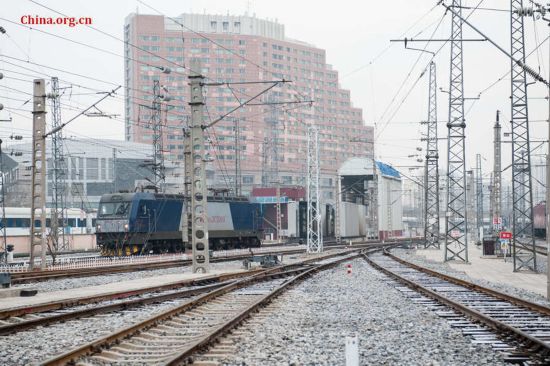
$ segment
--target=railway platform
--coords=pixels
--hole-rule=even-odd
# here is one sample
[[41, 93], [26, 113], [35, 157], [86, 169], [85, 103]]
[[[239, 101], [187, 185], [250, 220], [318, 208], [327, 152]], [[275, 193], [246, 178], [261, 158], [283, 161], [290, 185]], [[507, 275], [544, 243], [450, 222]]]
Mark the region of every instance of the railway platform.
[[27, 307], [32, 307], [60, 301], [75, 301], [92, 297], [107, 296], [124, 292], [132, 292], [160, 286], [166, 286], [188, 281], [190, 285], [195, 281], [212, 279], [219, 275], [229, 275], [244, 272], [242, 269], [224, 269], [222, 270], [213, 270], [206, 274], [198, 273], [188, 273], [168, 274], [156, 276], [116, 282], [99, 285], [75, 288], [57, 291], [45, 292], [40, 292], [36, 295], [32, 297], [20, 297], [0, 298], [0, 311], [16, 308]]
[[[451, 261], [447, 263], [453, 269], [464, 272], [473, 279], [479, 279], [491, 282], [503, 284], [530, 291], [539, 295], [546, 296], [547, 288], [547, 278], [546, 274], [527, 272], [514, 272], [513, 267], [512, 258], [506, 258], [506, 263], [503, 258], [482, 256], [482, 250], [473, 243], [469, 243], [468, 248], [469, 264]], [[444, 250], [443, 243], [441, 243], [441, 249], [417, 249], [417, 255], [423, 256], [427, 259], [438, 262], [444, 262]], [[541, 259], [546, 261], [546, 258], [538, 256], [537, 260]]]

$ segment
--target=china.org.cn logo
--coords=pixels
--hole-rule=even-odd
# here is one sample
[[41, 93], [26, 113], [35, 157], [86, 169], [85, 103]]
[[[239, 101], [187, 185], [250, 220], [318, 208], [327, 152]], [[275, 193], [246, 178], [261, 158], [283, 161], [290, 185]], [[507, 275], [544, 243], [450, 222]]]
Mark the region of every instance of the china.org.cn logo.
[[43, 17], [36, 15], [23, 15], [20, 20], [22, 24], [29, 25], [66, 25], [70, 27], [74, 27], [78, 25], [92, 25], [92, 18], [88, 17]]

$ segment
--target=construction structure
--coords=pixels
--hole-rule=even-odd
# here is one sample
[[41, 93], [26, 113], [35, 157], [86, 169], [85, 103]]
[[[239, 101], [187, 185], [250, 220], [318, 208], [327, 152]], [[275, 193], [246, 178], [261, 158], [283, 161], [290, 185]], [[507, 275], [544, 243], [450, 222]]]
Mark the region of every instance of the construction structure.
[[321, 199], [319, 190], [320, 176], [320, 164], [319, 131], [316, 126], [309, 126], [307, 132], [307, 203], [307, 240], [306, 244], [308, 253], [319, 253], [323, 251], [323, 237], [321, 211]]
[[426, 135], [425, 139], [426, 143], [424, 190], [424, 224], [425, 248], [431, 247], [440, 248], [439, 240], [440, 230], [439, 207], [440, 203], [439, 196], [439, 168], [438, 161], [439, 157], [438, 150], [437, 113], [437, 92], [436, 65], [432, 60], [429, 70], [429, 89], [428, 118], [426, 122]]
[[476, 235], [481, 241], [483, 226], [483, 182], [482, 178], [481, 155], [476, 153], [475, 185], [476, 199]]
[[151, 110], [151, 124], [153, 131], [152, 139], [153, 147], [153, 164], [152, 162], [153, 182], [155, 187], [162, 192], [164, 188], [165, 180], [165, 170], [163, 146], [163, 134], [161, 102], [164, 98], [161, 92], [160, 80], [153, 80], [153, 98]]
[[467, 240], [468, 228], [466, 212], [466, 186], [465, 145], [465, 129], [463, 75], [463, 52], [462, 25], [463, 27], [461, 0], [453, 0], [452, 5], [454, 11], [452, 17], [451, 44], [449, 100], [448, 138], [447, 181], [447, 206], [445, 216], [445, 261], [454, 260], [468, 262], [468, 251]]
[[51, 161], [52, 171], [51, 188], [53, 201], [51, 218], [51, 229], [49, 235], [49, 250], [56, 253], [68, 250], [68, 242], [65, 236], [65, 232], [64, 228], [67, 227], [67, 221], [65, 216], [67, 192], [67, 188], [66, 179], [67, 169], [63, 145], [63, 137], [62, 130], [57, 128], [62, 125], [61, 116], [61, 96], [58, 77], [51, 77], [51, 93], [47, 95], [51, 106], [51, 129], [57, 131], [51, 134]]
[[502, 199], [502, 169], [501, 164], [502, 164], [501, 141], [501, 127], [499, 119], [500, 115], [500, 111], [497, 110], [496, 115], [496, 121], [494, 125], [494, 160], [492, 180], [491, 200], [492, 214], [492, 218], [491, 216], [493, 234], [496, 234], [502, 227], [502, 213], [501, 209]]
[[510, 18], [511, 30], [511, 116], [512, 136], [512, 185], [513, 207], [512, 229], [513, 233], [512, 247], [514, 271], [527, 270], [536, 272], [536, 255], [533, 222], [533, 205], [531, 171], [531, 153], [529, 137], [529, 130], [527, 84], [527, 73], [525, 67], [525, 59], [524, 17], [530, 15], [523, 6], [523, 0], [511, 0]]

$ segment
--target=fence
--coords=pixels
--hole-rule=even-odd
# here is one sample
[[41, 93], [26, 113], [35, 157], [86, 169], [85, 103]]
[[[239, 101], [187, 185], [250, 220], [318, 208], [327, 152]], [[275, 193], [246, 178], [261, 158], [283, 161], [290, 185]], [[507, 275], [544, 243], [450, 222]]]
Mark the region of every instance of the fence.
[[[91, 257], [60, 257], [55, 265], [52, 263], [51, 259], [47, 259], [46, 271], [50, 271], [76, 269], [105, 267], [167, 262], [181, 260], [190, 260], [190, 255], [182, 253], [166, 254], [120, 257], [101, 257], [97, 256]], [[305, 249], [305, 245], [300, 245], [291, 247], [281, 248], [271, 247], [215, 251], [212, 255], [213, 258], [228, 258], [234, 256], [240, 256], [250, 254], [258, 254], [267, 253], [275, 251], [291, 251], [299, 249]], [[28, 261], [23, 261], [8, 265], [0, 265], [0, 272], [8, 272], [13, 273], [29, 271], [29, 265]], [[40, 265], [40, 259], [37, 260], [37, 265]]]

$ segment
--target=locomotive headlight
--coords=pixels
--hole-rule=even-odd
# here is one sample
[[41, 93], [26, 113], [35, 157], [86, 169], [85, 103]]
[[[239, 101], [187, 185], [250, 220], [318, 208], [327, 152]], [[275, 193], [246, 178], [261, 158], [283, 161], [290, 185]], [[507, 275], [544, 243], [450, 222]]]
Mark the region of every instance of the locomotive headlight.
[[124, 230], [127, 232], [129, 228], [129, 225], [128, 224], [124, 224]]
[[96, 231], [99, 232], [101, 232], [101, 226], [99, 223], [96, 227]]

